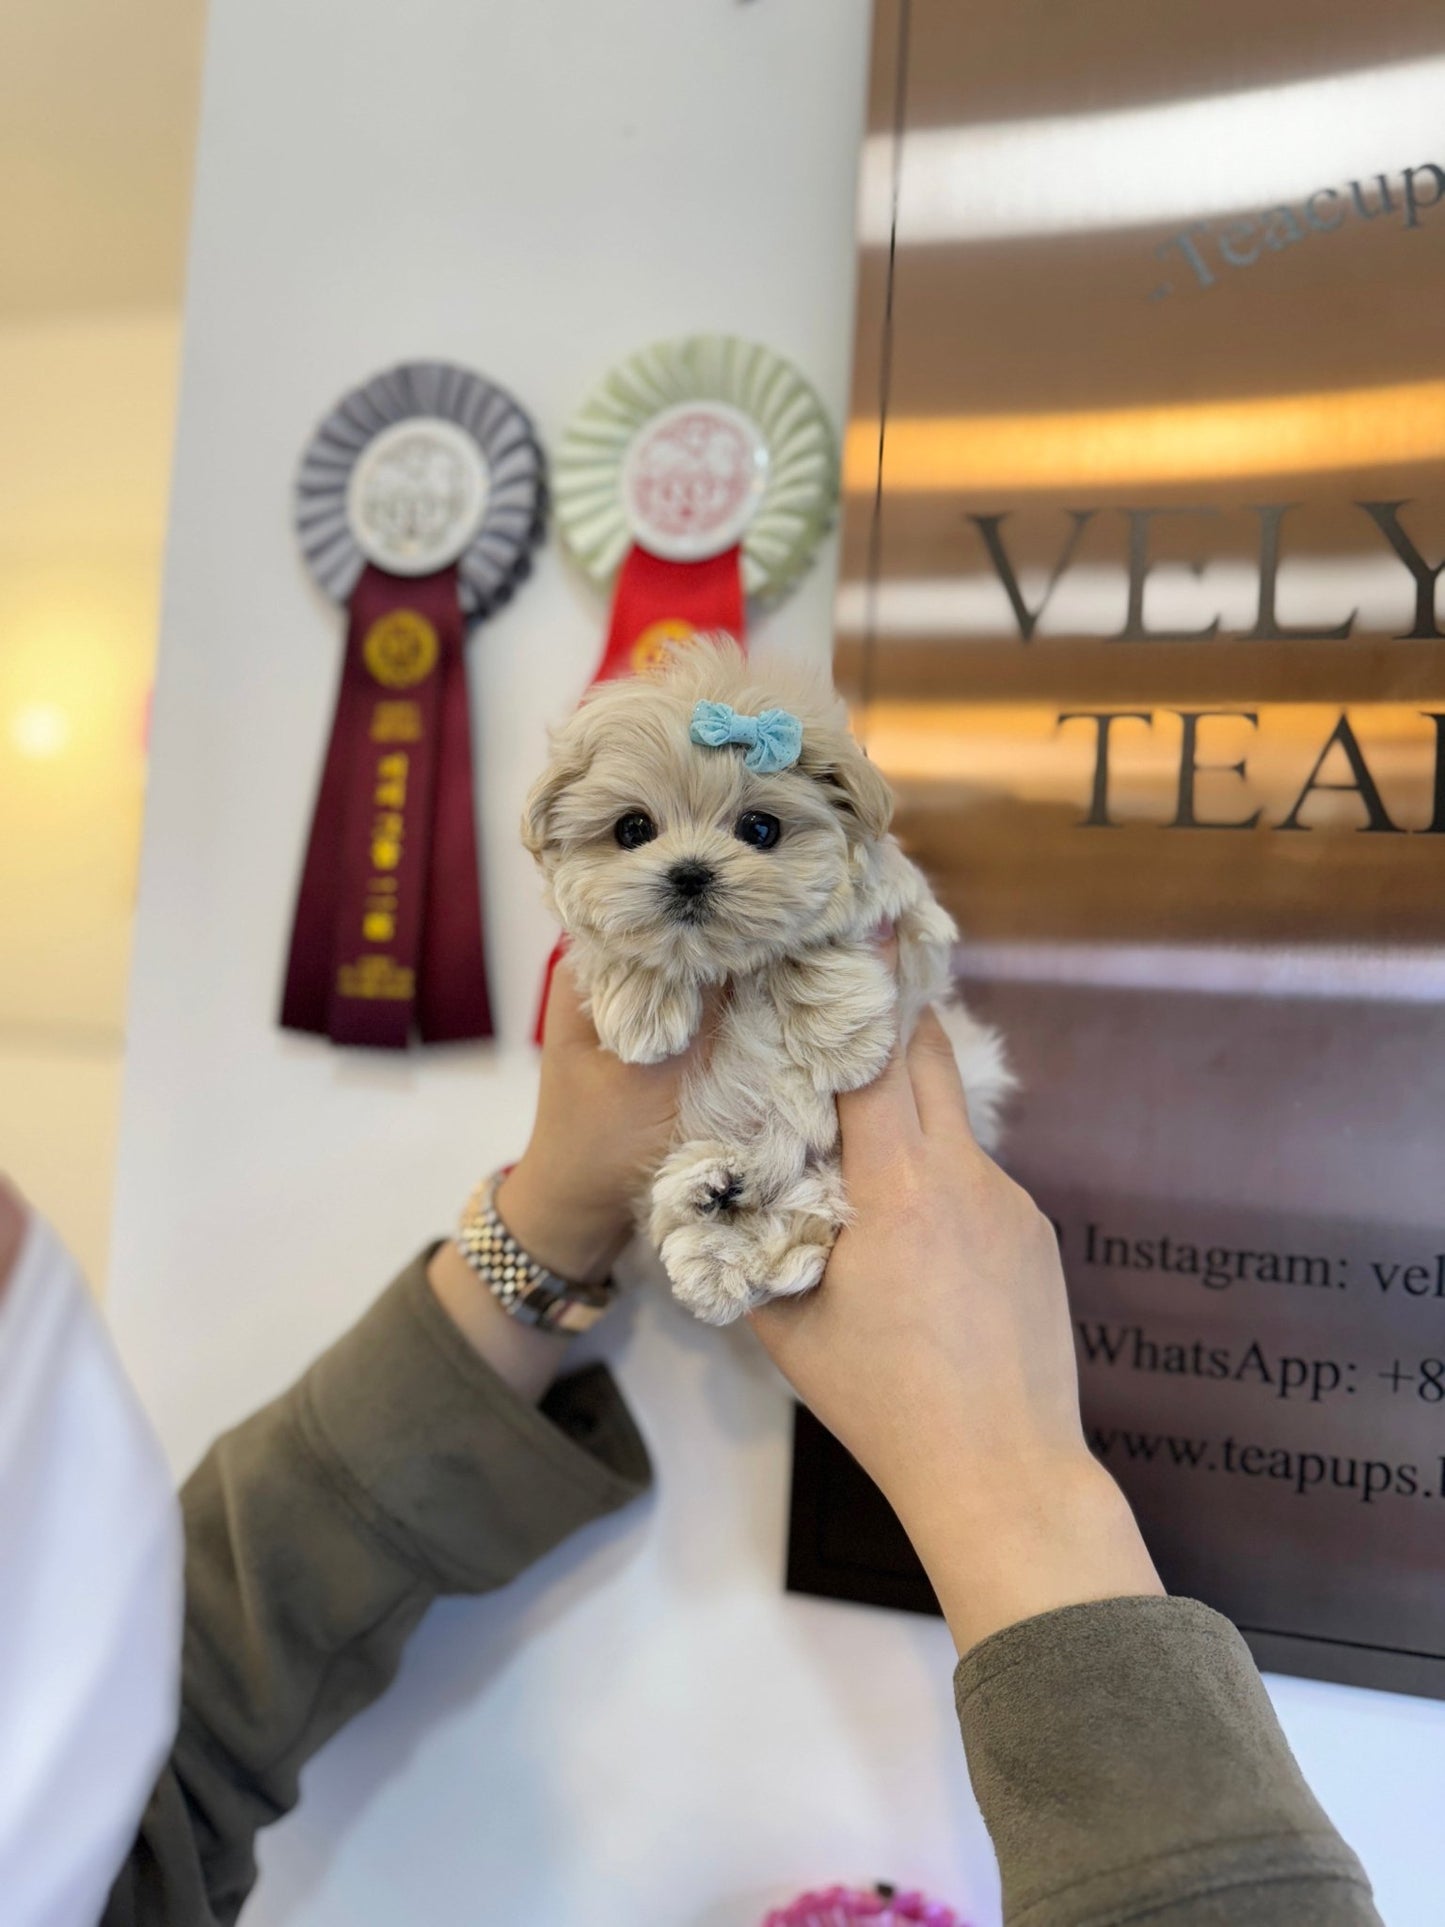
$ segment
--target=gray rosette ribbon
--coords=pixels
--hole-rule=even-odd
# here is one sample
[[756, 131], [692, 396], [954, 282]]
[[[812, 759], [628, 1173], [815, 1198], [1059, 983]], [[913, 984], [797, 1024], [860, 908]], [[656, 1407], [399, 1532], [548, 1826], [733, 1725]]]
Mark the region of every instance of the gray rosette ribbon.
[[404, 1049], [414, 1032], [429, 1043], [491, 1036], [473, 794], [471, 734], [463, 654], [466, 629], [506, 601], [526, 575], [545, 524], [545, 464], [531, 422], [511, 396], [486, 378], [448, 363], [403, 363], [348, 393], [323, 420], [307, 445], [296, 484], [295, 525], [305, 562], [322, 591], [348, 608], [348, 632], [340, 688], [297, 897], [281, 1013], [283, 1027], [327, 1035], [335, 1043]]

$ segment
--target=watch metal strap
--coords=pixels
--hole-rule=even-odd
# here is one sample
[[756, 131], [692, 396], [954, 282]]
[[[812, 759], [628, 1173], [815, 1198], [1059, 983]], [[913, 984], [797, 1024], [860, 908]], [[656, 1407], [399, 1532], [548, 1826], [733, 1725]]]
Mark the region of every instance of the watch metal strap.
[[583, 1332], [601, 1320], [616, 1298], [616, 1286], [610, 1278], [600, 1284], [583, 1284], [564, 1280], [533, 1259], [507, 1229], [495, 1206], [496, 1191], [509, 1166], [484, 1179], [467, 1202], [455, 1241], [463, 1257], [508, 1314], [529, 1325], [569, 1333]]

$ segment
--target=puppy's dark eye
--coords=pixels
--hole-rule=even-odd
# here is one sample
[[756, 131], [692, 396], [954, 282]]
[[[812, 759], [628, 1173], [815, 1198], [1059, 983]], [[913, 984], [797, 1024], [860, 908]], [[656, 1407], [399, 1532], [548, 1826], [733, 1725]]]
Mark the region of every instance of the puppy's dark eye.
[[614, 837], [619, 846], [627, 850], [636, 849], [654, 840], [657, 835], [657, 828], [651, 818], [642, 812], [629, 812], [618, 819], [614, 827]]
[[772, 849], [778, 842], [781, 835], [781, 825], [778, 818], [766, 812], [749, 811], [742, 814], [735, 824], [734, 834], [737, 839], [752, 848], [763, 850]]

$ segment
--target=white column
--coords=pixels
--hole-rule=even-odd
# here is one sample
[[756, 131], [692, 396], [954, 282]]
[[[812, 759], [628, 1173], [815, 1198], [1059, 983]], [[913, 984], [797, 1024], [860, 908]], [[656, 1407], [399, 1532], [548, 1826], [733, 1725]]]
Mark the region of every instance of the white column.
[[[535, 1081], [527, 1031], [550, 930], [515, 829], [523, 791], [543, 755], [543, 727], [584, 686], [600, 647], [605, 611], [555, 551], [471, 649], [487, 908], [503, 1042], [384, 1061], [278, 1032], [274, 1020], [294, 887], [337, 676], [343, 625], [305, 578], [289, 529], [289, 490], [299, 450], [317, 417], [352, 383], [404, 356], [448, 356], [513, 388], [552, 446], [571, 410], [612, 361], [653, 338], [706, 328], [762, 338], [808, 372], [841, 422], [852, 332], [853, 203], [869, 29], [866, 0], [409, 0], [212, 0], [149, 813], [134, 975], [111, 1302], [124, 1350], [179, 1469], [217, 1430], [280, 1388], [450, 1216], [477, 1172], [519, 1148]], [[653, 1292], [603, 1336], [659, 1463], [658, 1496], [577, 1541], [505, 1595], [436, 1612], [386, 1700], [317, 1761], [299, 1814], [266, 1839], [262, 1890], [247, 1919], [322, 1927], [535, 1921], [547, 1927], [749, 1927], [768, 1905], [817, 1880], [868, 1873], [922, 1881], [986, 1913], [992, 1862], [971, 1804], [949, 1699], [950, 1646], [939, 1624], [786, 1598], [781, 1591], [789, 1404], [745, 1333], [702, 1330]], [[828, 651], [832, 551], [756, 638], [757, 647]]]

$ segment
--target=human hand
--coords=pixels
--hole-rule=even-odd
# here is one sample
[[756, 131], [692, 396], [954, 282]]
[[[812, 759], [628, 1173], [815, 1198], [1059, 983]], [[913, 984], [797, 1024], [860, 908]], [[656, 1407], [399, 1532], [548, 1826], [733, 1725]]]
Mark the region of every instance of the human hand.
[[601, 1045], [591, 1019], [585, 1014], [572, 971], [564, 955], [554, 974], [546, 1012], [538, 1103], [528, 1147], [498, 1190], [497, 1207], [509, 1229], [530, 1253], [561, 1276], [580, 1283], [602, 1279], [632, 1232], [632, 1205], [671, 1144], [682, 1082], [706, 1046], [707, 1023], [683, 1053], [656, 1064], [627, 1064]]
[[972, 1135], [953, 1051], [931, 1009], [871, 1087], [838, 1097], [843, 1171], [856, 1221], [839, 1237], [820, 1288], [800, 1298], [774, 1301], [751, 1315], [755, 1331], [800, 1396], [862, 1465], [893, 1504], [931, 1578], [961, 1652], [1004, 1625], [1068, 1603], [1162, 1590], [1123, 1495], [1085, 1446], [1079, 1413], [1077, 1374], [1063, 1274], [1053, 1229], [1026, 1193], [981, 1151]]
[[[602, 1047], [583, 1006], [565, 956], [553, 974], [544, 1029], [539, 1097], [531, 1137], [519, 1161], [498, 1186], [495, 1206], [512, 1235], [536, 1261], [572, 1283], [598, 1282], [606, 1277], [632, 1230], [631, 1204], [671, 1143], [681, 1082], [707, 1044], [706, 1027], [686, 1052], [656, 1065], [627, 1065]], [[434, 1293], [476, 1350], [520, 1393], [538, 1398], [558, 1369], [565, 1346], [556, 1333], [525, 1326], [503, 1311], [449, 1240], [434, 1252], [427, 1273]]]

